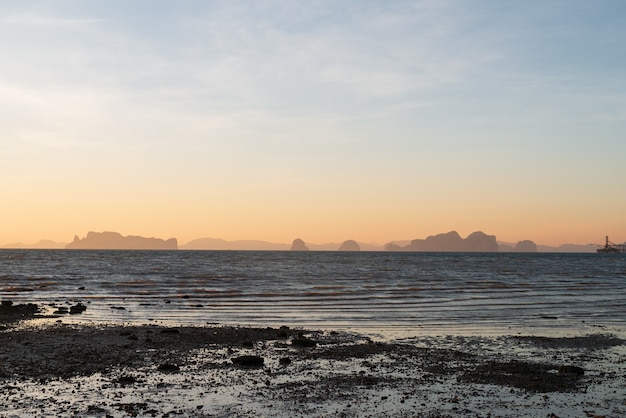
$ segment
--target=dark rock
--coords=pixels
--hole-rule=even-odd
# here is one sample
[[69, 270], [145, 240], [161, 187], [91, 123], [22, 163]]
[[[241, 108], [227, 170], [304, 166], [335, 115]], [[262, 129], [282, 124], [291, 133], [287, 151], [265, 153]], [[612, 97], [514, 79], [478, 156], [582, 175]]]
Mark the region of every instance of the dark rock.
[[501, 363], [493, 361], [477, 366], [474, 370], [468, 371], [459, 377], [461, 381], [468, 381], [476, 383], [502, 385], [520, 388], [534, 392], [569, 392], [577, 390], [580, 378], [585, 374], [583, 369], [573, 366], [555, 366], [547, 364], [531, 363], [519, 361], [513, 361]]
[[87, 408], [87, 412], [90, 413], [97, 414], [101, 414], [107, 412], [105, 409], [96, 405], [89, 405]]
[[305, 348], [310, 347], [315, 347], [317, 344], [317, 342], [308, 338], [301, 336], [294, 338], [291, 343], [292, 346], [297, 347], [301, 347]]
[[584, 371], [585, 370], [580, 367], [574, 366], [560, 366], [558, 369], [558, 373], [561, 374], [569, 374], [578, 376], [582, 376], [584, 375]]
[[114, 383], [121, 386], [126, 386], [131, 385], [137, 383], [137, 379], [135, 377], [128, 375], [123, 375], [125, 376], [120, 376], [119, 378], [114, 380], [113, 383]]
[[32, 303], [24, 304], [20, 304], [14, 305], [12, 301], [4, 301], [4, 303], [0, 304], [0, 322], [8, 322], [31, 318], [40, 311], [38, 305]]
[[286, 366], [292, 363], [292, 361], [291, 359], [287, 357], [284, 357], [279, 360], [279, 364], [283, 366]]
[[135, 417], [140, 416], [148, 416], [150, 411], [147, 411], [148, 405], [142, 402], [143, 403], [121, 403], [113, 405], [119, 410], [127, 414], [127, 416]]
[[263, 367], [264, 363], [264, 359], [262, 357], [254, 355], [245, 355], [237, 357], [231, 359], [234, 365], [241, 367], [253, 368]]
[[163, 363], [158, 366], [158, 371], [165, 373], [176, 373], [180, 371], [180, 369], [178, 365], [170, 363]]
[[162, 330], [161, 329], [161, 334], [179, 334], [180, 332], [178, 329], [174, 328], [166, 328]]
[[76, 305], [70, 307], [69, 313], [72, 314], [79, 314], [85, 311], [86, 311], [87, 307], [81, 303], [77, 303]]

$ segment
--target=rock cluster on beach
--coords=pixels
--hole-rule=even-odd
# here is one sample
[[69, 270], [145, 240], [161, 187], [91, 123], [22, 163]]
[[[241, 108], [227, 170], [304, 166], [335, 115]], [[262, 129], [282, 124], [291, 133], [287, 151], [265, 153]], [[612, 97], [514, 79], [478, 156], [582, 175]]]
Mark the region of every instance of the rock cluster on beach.
[[40, 307], [37, 305], [32, 303], [22, 304], [14, 304], [13, 301], [7, 300], [2, 300], [0, 303], [0, 323], [12, 322], [31, 318], [40, 312]]

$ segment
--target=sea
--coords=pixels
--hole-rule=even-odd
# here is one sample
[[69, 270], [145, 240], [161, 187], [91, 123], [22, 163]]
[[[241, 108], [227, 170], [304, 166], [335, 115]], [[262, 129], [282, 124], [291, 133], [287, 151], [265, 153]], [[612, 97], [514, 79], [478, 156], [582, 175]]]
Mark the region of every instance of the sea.
[[80, 314], [60, 314], [45, 320], [65, 323], [190, 325], [277, 326], [364, 331], [392, 334], [429, 333], [500, 334], [505, 333], [566, 334], [587, 333], [596, 330], [626, 331], [626, 254], [525, 253], [327, 252], [251, 251], [187, 251], [13, 250], [0, 250], [0, 299], [17, 303], [38, 303], [51, 315], [60, 308], [83, 304], [88, 308]]

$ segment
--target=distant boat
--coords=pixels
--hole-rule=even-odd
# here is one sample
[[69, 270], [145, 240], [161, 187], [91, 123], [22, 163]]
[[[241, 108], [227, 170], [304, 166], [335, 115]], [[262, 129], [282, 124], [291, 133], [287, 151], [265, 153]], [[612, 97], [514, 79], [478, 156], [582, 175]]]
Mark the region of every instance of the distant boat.
[[615, 244], [610, 242], [608, 236], [606, 236], [606, 240], [605, 245], [597, 249], [598, 254], [599, 253], [610, 254], [622, 254], [626, 253], [626, 245], [622, 244]]

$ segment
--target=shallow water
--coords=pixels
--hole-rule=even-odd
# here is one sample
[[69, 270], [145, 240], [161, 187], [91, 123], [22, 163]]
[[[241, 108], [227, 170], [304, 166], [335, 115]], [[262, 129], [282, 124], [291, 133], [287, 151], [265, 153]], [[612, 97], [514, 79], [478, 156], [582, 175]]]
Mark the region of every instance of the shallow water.
[[147, 323], [151, 322], [193, 325], [212, 323], [262, 326], [288, 324], [294, 326], [383, 330], [452, 330], [483, 333], [487, 330], [544, 329], [574, 331], [593, 326], [626, 330], [626, 255], [571, 254], [330, 252], [180, 251], [76, 251], [54, 250], [0, 250], [0, 299], [66, 307], [81, 302], [89, 307], [80, 315], [64, 316], [63, 321]]

